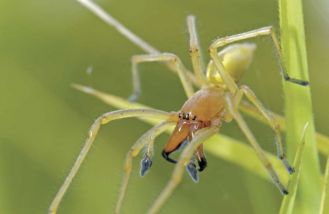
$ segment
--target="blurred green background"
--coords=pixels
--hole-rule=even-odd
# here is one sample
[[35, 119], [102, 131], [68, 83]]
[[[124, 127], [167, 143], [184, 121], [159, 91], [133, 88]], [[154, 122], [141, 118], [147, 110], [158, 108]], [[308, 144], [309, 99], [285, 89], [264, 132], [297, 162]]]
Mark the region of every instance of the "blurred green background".
[[[73, 82], [91, 86], [100, 90], [123, 97], [128, 97], [131, 91], [130, 56], [143, 52], [97, 18], [75, 1], [60, 0], [56, 1], [35, 0], [31, 1], [1, 0], [0, 7], [0, 213], [19, 214], [30, 214], [46, 213], [49, 205], [72, 165], [81, 148], [88, 129], [95, 118], [102, 113], [113, 109], [94, 98], [74, 90], [69, 86]], [[99, 0], [98, 3], [133, 31], [160, 50], [176, 53], [190, 69], [191, 67], [188, 51], [188, 38], [185, 19], [188, 14], [195, 14], [198, 19], [198, 28], [206, 58], [207, 47], [214, 38], [237, 33], [269, 25], [278, 26], [277, 1], [249, 0], [209, 0], [205, 1], [143, 0], [134, 1], [124, 0]], [[242, 213], [277, 213], [282, 197], [274, 185], [230, 163], [208, 155], [209, 167], [201, 175], [200, 181], [196, 186], [187, 175], [176, 192], [160, 213]], [[121, 177], [124, 158], [129, 148], [150, 126], [135, 119], [125, 119], [103, 127], [90, 153], [64, 199], [58, 213], [113, 213]], [[304, 6], [307, 44], [316, 129], [328, 136], [328, 90], [329, 44], [327, 40], [329, 33], [329, 3], [325, 0], [305, 1]], [[267, 108], [283, 114], [283, 96], [278, 68], [270, 40], [262, 38], [255, 41], [258, 46], [253, 64], [242, 82], [251, 86]], [[156, 153], [152, 169], [144, 179], [139, 177], [139, 156], [135, 162], [135, 166], [122, 213], [144, 213], [170, 177], [173, 167], [161, 157], [160, 153], [169, 135], [163, 135], [157, 140]], [[140, 65], [143, 93], [139, 102], [164, 110], [178, 110], [186, 98], [177, 77], [163, 65], [154, 63]], [[261, 124], [249, 118], [249, 123], [264, 148], [275, 153], [272, 132]], [[245, 140], [233, 122], [224, 126], [222, 132], [238, 139]], [[88, 67], [92, 67], [92, 75], [86, 72]]]

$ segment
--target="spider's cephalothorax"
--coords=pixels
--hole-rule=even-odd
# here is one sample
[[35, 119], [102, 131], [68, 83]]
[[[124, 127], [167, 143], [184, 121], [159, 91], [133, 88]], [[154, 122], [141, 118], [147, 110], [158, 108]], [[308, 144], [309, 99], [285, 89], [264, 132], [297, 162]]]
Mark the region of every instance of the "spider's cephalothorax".
[[[178, 114], [178, 120], [176, 126], [165, 147], [162, 153], [163, 157], [170, 162], [176, 163], [177, 161], [169, 157], [171, 153], [191, 142], [196, 132], [201, 129], [208, 127], [215, 126], [220, 126], [222, 117], [224, 114], [224, 91], [222, 88], [214, 87], [208, 87], [200, 90], [196, 93], [188, 100], [184, 104]], [[196, 167], [194, 163], [194, 158], [197, 161], [199, 166], [198, 171], [202, 171], [207, 165], [207, 162], [204, 153], [203, 148], [203, 144], [199, 145], [194, 154], [194, 157], [187, 168], [189, 173], [194, 181], [197, 181]]]

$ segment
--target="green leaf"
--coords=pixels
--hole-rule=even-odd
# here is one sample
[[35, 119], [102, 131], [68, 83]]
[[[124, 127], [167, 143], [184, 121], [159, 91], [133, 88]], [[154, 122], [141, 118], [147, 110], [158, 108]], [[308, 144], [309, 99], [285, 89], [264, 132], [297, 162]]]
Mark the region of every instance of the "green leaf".
[[321, 201], [320, 214], [328, 214], [329, 212], [329, 157], [327, 160], [326, 166], [324, 179], [324, 183], [323, 188]]
[[285, 196], [281, 204], [280, 213], [281, 214], [292, 214], [293, 212], [294, 205], [297, 191], [298, 187], [299, 179], [301, 174], [302, 168], [302, 160], [305, 144], [305, 135], [308, 125], [309, 124], [306, 124], [303, 132], [301, 141], [298, 146], [294, 161], [294, 164], [295, 172], [291, 178], [289, 182], [288, 189], [289, 195]]
[[[284, 82], [285, 102], [285, 107], [288, 153], [294, 153], [300, 138], [300, 134], [305, 123], [309, 123], [308, 131], [305, 137], [307, 143], [303, 160], [303, 171], [299, 188], [299, 196], [297, 200], [301, 213], [319, 213], [320, 202], [321, 184], [320, 180], [321, 176], [316, 145], [316, 141], [310, 87], [305, 87], [287, 82]], [[291, 77], [309, 81], [308, 74], [308, 68], [305, 41], [302, 2], [301, 0], [279, 0], [279, 7], [281, 38], [282, 55], [288, 72]]]

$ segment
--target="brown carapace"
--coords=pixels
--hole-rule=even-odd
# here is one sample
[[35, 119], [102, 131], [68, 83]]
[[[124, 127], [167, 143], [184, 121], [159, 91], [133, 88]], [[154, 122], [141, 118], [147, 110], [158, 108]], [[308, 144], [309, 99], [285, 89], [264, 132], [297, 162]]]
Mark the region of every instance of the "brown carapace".
[[[225, 109], [224, 102], [224, 92], [223, 88], [217, 87], [208, 87], [197, 91], [190, 99], [185, 102], [177, 116], [178, 116], [178, 120], [175, 128], [163, 150], [162, 154], [164, 158], [170, 162], [177, 163], [177, 161], [169, 157], [171, 153], [191, 142], [196, 132], [201, 129], [212, 126], [220, 126]], [[207, 165], [207, 161], [203, 149], [203, 144], [200, 144], [197, 148], [195, 152], [194, 156], [199, 166], [198, 171], [202, 171]], [[187, 168], [190, 175], [193, 181], [198, 181], [197, 173], [196, 175], [195, 170], [196, 164], [195, 166], [193, 159]]]

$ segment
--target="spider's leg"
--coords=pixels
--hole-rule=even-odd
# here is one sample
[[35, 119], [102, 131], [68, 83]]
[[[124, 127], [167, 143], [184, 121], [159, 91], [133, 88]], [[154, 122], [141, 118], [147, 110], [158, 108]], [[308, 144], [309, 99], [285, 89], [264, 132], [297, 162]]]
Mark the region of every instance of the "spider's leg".
[[206, 83], [206, 79], [204, 71], [205, 71], [205, 65], [202, 57], [199, 39], [197, 32], [195, 20], [195, 16], [191, 15], [190, 14], [187, 18], [187, 24], [190, 37], [189, 44], [190, 48], [189, 51], [191, 58], [194, 72], [195, 76], [200, 83], [202, 84]]
[[124, 176], [123, 176], [119, 195], [116, 206], [115, 213], [120, 213], [120, 212], [125, 195], [127, 188], [132, 169], [133, 158], [137, 156], [144, 147], [147, 147], [143, 158], [141, 162], [141, 176], [144, 176], [145, 172], [150, 168], [152, 164], [153, 146], [155, 138], [166, 130], [172, 125], [173, 121], [165, 121], [155, 126], [139, 138], [133, 146], [132, 146], [127, 154], [124, 166]]
[[238, 108], [241, 100], [244, 96], [254, 105], [260, 114], [264, 117], [266, 121], [273, 130], [275, 134], [275, 141], [277, 149], [277, 154], [280, 159], [283, 163], [289, 173], [292, 174], [294, 171], [293, 167], [291, 166], [286, 158], [285, 150], [283, 144], [282, 137], [280, 131], [280, 126], [278, 122], [274, 119], [269, 112], [262, 104], [251, 89], [247, 86], [246, 85], [242, 85], [237, 93], [234, 98], [235, 112]]
[[[218, 60], [214, 60], [214, 58], [218, 58], [217, 53], [217, 49], [220, 47], [239, 41], [257, 37], [262, 36], [269, 36], [271, 39], [274, 45], [280, 69], [280, 72], [284, 79], [287, 81], [304, 86], [308, 85], [309, 83], [308, 81], [300, 80], [289, 76], [285, 68], [281, 54], [281, 50], [280, 46], [279, 41], [274, 31], [272, 26], [269, 26], [265, 27], [246, 32], [239, 34], [229, 36], [217, 39], [212, 43], [209, 49], [212, 57], [215, 62], [215, 64], [219, 70], [219, 72], [221, 72], [222, 67], [218, 64]], [[225, 81], [226, 77], [223, 77], [222, 73], [221, 73], [220, 73], [223, 79], [223, 80], [229, 84], [231, 84], [230, 80]], [[237, 89], [230, 85], [227, 86], [233, 90]]]
[[235, 119], [238, 124], [238, 125], [254, 149], [257, 155], [264, 167], [267, 171], [271, 177], [274, 184], [278, 187], [280, 191], [283, 195], [287, 195], [288, 193], [287, 189], [286, 188], [281, 182], [277, 173], [274, 169], [271, 163], [258, 143], [248, 126], [240, 113], [236, 110], [234, 106], [233, 99], [229, 93], [225, 94], [226, 105], [226, 109], [228, 113], [232, 115], [233, 119]]
[[[131, 31], [108, 13], [106, 12], [100, 7], [97, 4], [90, 0], [76, 0], [84, 6], [101, 19], [110, 26], [113, 27], [122, 35], [147, 53], [150, 54], [160, 54], [160, 51], [155, 48]], [[187, 75], [188, 80], [192, 82], [195, 85], [200, 87], [202, 86], [195, 76], [190, 72], [188, 72]], [[165, 63], [172, 71], [176, 72], [176, 68], [170, 63]]]
[[137, 67], [138, 64], [142, 62], [164, 62], [171, 65], [171, 66], [177, 73], [181, 81], [187, 97], [191, 97], [194, 93], [192, 85], [187, 76], [188, 71], [187, 70], [180, 59], [175, 55], [170, 53], [160, 53], [160, 54], [138, 55], [133, 56], [132, 59], [132, 66], [133, 88], [133, 93], [130, 97], [129, 99], [130, 101], [134, 101], [138, 98], [141, 93], [141, 90], [139, 74]]
[[110, 122], [111, 121], [131, 117], [140, 117], [147, 116], [160, 118], [169, 120], [175, 118], [176, 114], [168, 113], [163, 111], [152, 109], [130, 109], [128, 110], [119, 110], [111, 112], [106, 113], [97, 118], [88, 131], [88, 135], [85, 141], [85, 143], [72, 168], [66, 178], [64, 182], [57, 193], [50, 206], [48, 213], [50, 214], [54, 214], [56, 213], [61, 201], [72, 181], [89, 151], [92, 145], [101, 126]]
[[97, 4], [90, 0], [76, 0], [92, 12], [110, 26], [113, 27], [121, 34], [133, 43], [135, 44], [143, 50], [148, 53], [159, 53], [159, 51], [146, 42], [131, 31], [121, 23], [109, 14], [106, 12], [100, 7]]
[[173, 192], [177, 185], [181, 182], [184, 171], [184, 166], [188, 167], [191, 165], [188, 165], [193, 155], [198, 146], [205, 141], [205, 140], [213, 135], [218, 132], [219, 128], [214, 126], [213, 127], [205, 128], [202, 129], [197, 132], [196, 133], [193, 139], [185, 148], [180, 156], [179, 160], [176, 165], [171, 178], [165, 187], [150, 208], [147, 213], [149, 214], [153, 214], [158, 212], [163, 205]]

